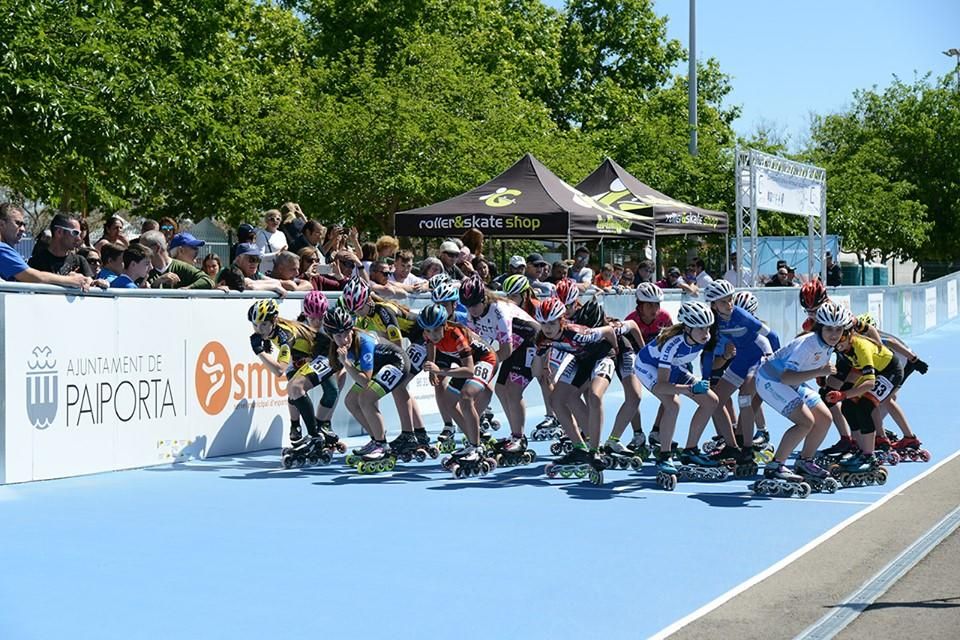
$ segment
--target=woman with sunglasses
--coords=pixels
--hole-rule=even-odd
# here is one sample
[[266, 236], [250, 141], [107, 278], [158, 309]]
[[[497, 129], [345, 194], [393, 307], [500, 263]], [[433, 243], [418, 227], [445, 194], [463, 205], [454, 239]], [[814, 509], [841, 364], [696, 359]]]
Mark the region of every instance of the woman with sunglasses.
[[285, 235], [279, 228], [281, 221], [281, 215], [278, 210], [272, 209], [264, 213], [264, 227], [256, 231], [255, 241], [261, 252], [262, 265], [261, 269], [268, 274], [273, 268], [273, 263], [276, 255], [287, 250], [287, 240]]
[[168, 244], [178, 232], [179, 227], [176, 221], [169, 217], [162, 217], [159, 221], [159, 230], [165, 238]]

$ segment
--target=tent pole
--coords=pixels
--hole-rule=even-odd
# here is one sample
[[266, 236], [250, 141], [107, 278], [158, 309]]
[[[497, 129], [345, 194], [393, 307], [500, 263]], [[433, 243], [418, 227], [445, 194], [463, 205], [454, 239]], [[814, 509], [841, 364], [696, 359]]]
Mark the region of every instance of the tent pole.
[[651, 239], [651, 254], [652, 260], [654, 264], [654, 282], [656, 282], [659, 278], [660, 273], [659, 268], [660, 267], [658, 254], [657, 249], [656, 235], [654, 234]]
[[568, 225], [567, 244], [567, 251], [568, 259], [573, 259], [573, 254], [572, 235]]

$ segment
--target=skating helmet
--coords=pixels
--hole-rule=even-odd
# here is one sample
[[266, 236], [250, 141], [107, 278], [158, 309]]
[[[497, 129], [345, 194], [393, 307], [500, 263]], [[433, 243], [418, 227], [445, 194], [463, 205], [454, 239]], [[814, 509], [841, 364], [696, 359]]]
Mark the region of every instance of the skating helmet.
[[848, 328], [852, 325], [854, 319], [849, 310], [845, 307], [831, 301], [827, 301], [817, 310], [816, 317], [816, 322], [822, 326]]
[[857, 316], [856, 319], [862, 327], [867, 327], [874, 326], [875, 322], [873, 316], [869, 313], [865, 313]]
[[328, 301], [325, 295], [321, 291], [313, 290], [307, 293], [303, 301], [302, 311], [307, 318], [322, 319], [329, 307]]
[[712, 326], [714, 322], [714, 315], [711, 309], [704, 303], [697, 301], [689, 301], [683, 303], [680, 308], [677, 316], [680, 323], [684, 324], [687, 328], [707, 328]]
[[444, 272], [440, 272], [431, 277], [428, 281], [428, 285], [431, 291], [435, 289], [442, 284], [450, 281], [451, 279], [449, 275]]
[[568, 306], [574, 304], [578, 299], [580, 292], [575, 281], [569, 278], [565, 278], [556, 283], [556, 296]]
[[526, 275], [520, 274], [516, 274], [508, 277], [503, 281], [502, 290], [506, 295], [519, 295], [526, 291], [530, 290], [530, 285], [529, 280]]
[[803, 284], [800, 288], [799, 294], [801, 306], [806, 310], [811, 311], [819, 308], [828, 299], [826, 288], [821, 280], [815, 279]]
[[756, 315], [758, 310], [759, 304], [757, 298], [751, 291], [742, 290], [735, 293], [733, 300], [734, 305], [743, 309], [752, 315]]
[[595, 328], [603, 325], [605, 320], [605, 315], [602, 306], [597, 298], [593, 297], [579, 308], [576, 318], [576, 322], [581, 325], [586, 327]]
[[638, 302], [658, 303], [662, 302], [664, 297], [663, 292], [660, 287], [653, 283], [647, 282], [638, 284], [636, 291], [636, 298]]
[[734, 295], [735, 289], [731, 283], [723, 279], [718, 279], [712, 281], [705, 286], [704, 293], [705, 300], [709, 303]]
[[459, 291], [459, 298], [462, 304], [468, 307], [478, 304], [484, 301], [486, 297], [486, 290], [485, 285], [482, 279], [478, 274], [474, 274], [466, 279], [462, 282]]
[[536, 320], [541, 323], [556, 321], [564, 317], [566, 312], [566, 307], [560, 299], [555, 297], [551, 297], [542, 301], [536, 309]]
[[323, 327], [326, 333], [330, 335], [346, 332], [354, 327], [354, 320], [352, 315], [345, 309], [339, 306], [335, 306], [330, 308], [324, 316], [323, 321]]
[[436, 329], [443, 326], [447, 322], [449, 315], [446, 309], [440, 304], [435, 303], [424, 308], [419, 312], [417, 320], [420, 327], [427, 330]]
[[279, 307], [276, 301], [272, 299], [263, 299], [255, 302], [248, 310], [248, 319], [251, 323], [258, 324], [277, 318], [279, 314]]
[[458, 288], [452, 281], [448, 281], [441, 284], [432, 290], [431, 294], [431, 298], [434, 303], [452, 302], [455, 303], [459, 300], [459, 295]]
[[342, 294], [341, 302], [348, 311], [355, 313], [367, 303], [370, 297], [370, 291], [369, 286], [366, 282], [359, 278], [353, 278], [345, 284]]

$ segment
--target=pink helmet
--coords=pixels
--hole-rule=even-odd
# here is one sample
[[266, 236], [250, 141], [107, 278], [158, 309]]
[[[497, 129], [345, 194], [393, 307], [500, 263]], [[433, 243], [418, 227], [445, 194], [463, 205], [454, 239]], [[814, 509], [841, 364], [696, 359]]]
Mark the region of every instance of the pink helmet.
[[564, 317], [566, 313], [566, 307], [561, 300], [555, 297], [551, 297], [542, 301], [536, 309], [536, 320], [541, 323], [556, 321]]
[[303, 301], [302, 311], [306, 317], [316, 319], [322, 319], [328, 308], [328, 301], [325, 295], [321, 291], [313, 290], [307, 293]]

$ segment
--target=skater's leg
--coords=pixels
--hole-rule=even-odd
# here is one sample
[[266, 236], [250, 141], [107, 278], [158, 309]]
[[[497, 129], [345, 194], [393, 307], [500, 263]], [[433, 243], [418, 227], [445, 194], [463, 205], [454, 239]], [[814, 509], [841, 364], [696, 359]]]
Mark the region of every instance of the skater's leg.
[[518, 437], [523, 435], [525, 426], [525, 404], [523, 398], [524, 386], [516, 383], [498, 384], [495, 388], [499, 401], [506, 414], [512, 435]]
[[790, 454], [794, 451], [799, 444], [810, 432], [814, 424], [814, 416], [810, 409], [802, 403], [791, 411], [787, 417], [794, 424], [783, 435], [774, 455], [774, 461], [781, 463], [785, 463]]
[[663, 394], [655, 393], [656, 397], [660, 400], [662, 413], [659, 424], [659, 432], [662, 451], [668, 452], [672, 446], [680, 405], [680, 397], [674, 394]]
[[[710, 418], [714, 413], [718, 405], [718, 400], [716, 395], [713, 391], [709, 390], [704, 393], [698, 394], [692, 394], [691, 398], [696, 402], [698, 406], [691, 420], [686, 444], [686, 448], [697, 447], [705, 427]], [[728, 424], [728, 428], [732, 437], [732, 429]], [[660, 442], [667, 443], [668, 441], [664, 439]]]
[[374, 440], [380, 441], [384, 441], [386, 437], [384, 422], [378, 406], [380, 395], [377, 391], [367, 388], [360, 392], [359, 397], [359, 403], [360, 409], [367, 423], [369, 433]]
[[823, 441], [829, 431], [832, 422], [832, 418], [829, 411], [824, 403], [818, 403], [812, 407], [811, 412], [813, 419], [813, 424], [811, 429], [805, 439], [801, 453], [801, 458], [808, 460], [813, 458]]
[[602, 442], [601, 435], [603, 424], [603, 395], [610, 383], [609, 379], [599, 375], [585, 385], [586, 407], [588, 411], [586, 424], [589, 446], [594, 449], [598, 448]]
[[621, 380], [624, 391], [624, 400], [616, 415], [610, 437], [619, 440], [625, 431], [627, 424], [634, 421], [634, 432], [639, 431], [639, 407], [641, 400], [642, 387], [636, 375], [630, 375], [625, 377]]
[[563, 428], [566, 436], [576, 444], [582, 444], [583, 440], [570, 407], [578, 402], [583, 408], [583, 412], [586, 413], [586, 409], [582, 402], [578, 389], [567, 383], [557, 383], [554, 387], [552, 394], [553, 403], [555, 415]]
[[[718, 434], [723, 437], [726, 444], [730, 446], [736, 446], [736, 440], [733, 430], [733, 423], [731, 419], [731, 413], [727, 411], [727, 404], [736, 388], [733, 383], [722, 377], [711, 391], [715, 395], [717, 403], [712, 415], [714, 424]], [[692, 445], [697, 446], [699, 441], [699, 435], [697, 441]], [[698, 400], [697, 395], [693, 399]], [[690, 445], [688, 438], [688, 446], [692, 446]]]

